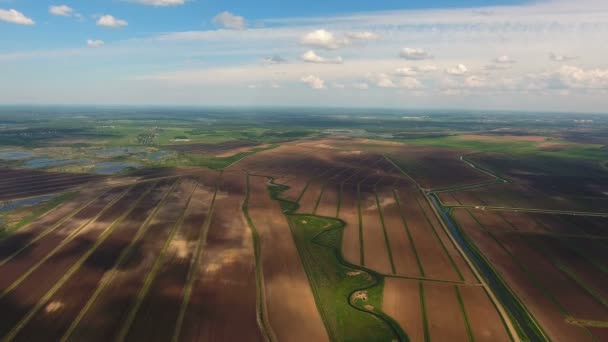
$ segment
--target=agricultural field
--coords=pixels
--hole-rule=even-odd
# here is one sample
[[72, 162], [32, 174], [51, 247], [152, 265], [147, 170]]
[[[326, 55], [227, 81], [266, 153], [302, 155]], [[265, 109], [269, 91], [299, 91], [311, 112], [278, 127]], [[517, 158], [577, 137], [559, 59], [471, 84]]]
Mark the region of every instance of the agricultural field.
[[217, 109], [202, 113], [183, 109], [178, 116], [158, 111], [138, 112], [92, 109], [77, 117], [71, 112], [28, 119], [17, 110], [0, 117], [0, 306], [0, 341], [501, 341], [608, 341], [608, 170], [602, 117], [592, 117], [600, 124], [583, 127], [567, 116], [530, 118], [523, 114], [465, 114], [458, 116], [439, 113], [420, 116], [389, 112], [375, 116], [330, 110], [322, 115], [313, 111], [244, 113]]

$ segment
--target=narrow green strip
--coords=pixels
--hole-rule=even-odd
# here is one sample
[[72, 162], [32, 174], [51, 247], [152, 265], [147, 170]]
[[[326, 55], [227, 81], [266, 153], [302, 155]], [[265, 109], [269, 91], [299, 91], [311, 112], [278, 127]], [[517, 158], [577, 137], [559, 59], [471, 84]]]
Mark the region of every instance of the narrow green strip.
[[166, 252], [177, 233], [181, 228], [185, 218], [185, 216], [188, 211], [194, 192], [198, 188], [198, 184], [196, 184], [190, 194], [187, 203], [182, 211], [178, 220], [173, 226], [169, 236], [165, 242], [162, 249], [157, 257], [153, 266], [146, 278], [143, 285], [138, 294], [135, 303], [131, 308], [127, 317], [115, 340], [119, 342], [125, 341], [126, 337], [129, 332], [142, 304], [146, 297], [155, 279], [158, 272], [164, 263], [165, 255]]
[[193, 288], [194, 282], [197, 278], [199, 273], [199, 267], [201, 259], [202, 259], [203, 247], [206, 243], [208, 230], [211, 224], [215, 207], [217, 195], [223, 172], [222, 171], [216, 182], [215, 188], [207, 218], [201, 227], [199, 234], [199, 239], [196, 246], [194, 254], [194, 260], [191, 264], [187, 277], [186, 284], [183, 291], [183, 295], [179, 313], [176, 322], [174, 332], [172, 339], [173, 342], [178, 342], [181, 334], [183, 323], [190, 300], [191, 295]]
[[340, 189], [338, 195], [337, 206], [336, 213], [335, 217], [337, 218], [340, 216], [340, 212], [342, 204], [343, 189], [344, 183], [341, 183], [340, 185]]
[[474, 342], [474, 337], [471, 326], [470, 321], [467, 314], [463, 299], [459, 290], [458, 286], [454, 286], [454, 288], [459, 304], [465, 323], [467, 334], [470, 342]]
[[166, 203], [170, 195], [179, 183], [175, 182], [167, 191], [163, 198], [156, 206], [153, 211], [140, 227], [139, 231], [130, 244], [121, 254], [110, 271], [106, 272], [100, 282], [95, 291], [81, 310], [61, 339], [60, 342], [67, 342], [78, 326], [78, 325], [102, 293], [113, 280], [117, 273], [122, 267], [124, 263], [134, 250], [136, 245], [146, 233], [151, 222], [157, 215], [160, 210]]
[[448, 252], [447, 248], [439, 235], [436, 230], [436, 228], [430, 220], [426, 212], [422, 206], [419, 200], [415, 195], [414, 197], [415, 199], [418, 204], [418, 205], [426, 220], [429, 224], [434, 233], [435, 237], [437, 238], [450, 262], [454, 268], [454, 269], [457, 273], [460, 280], [464, 281], [464, 278], [460, 270], [456, 264], [450, 253]]
[[425, 277], [425, 272], [419, 255], [416, 248], [413, 237], [410, 230], [401, 202], [399, 195], [396, 189], [393, 189], [393, 194], [399, 209], [403, 224], [405, 229], [412, 248], [413, 253], [414, 253], [421, 277]]
[[427, 314], [425, 299], [423, 282], [419, 282], [419, 292], [420, 302], [422, 314], [423, 326], [424, 336], [424, 340], [425, 342], [429, 342], [431, 341], [429, 324]]
[[392, 272], [394, 274], [396, 274], [396, 269], [394, 264], [392, 250], [390, 244], [390, 242], [386, 228], [384, 216], [380, 203], [377, 192], [374, 192], [377, 208], [381, 222], [383, 230], [383, 233], [387, 250], [390, 263]]
[[62, 224], [76, 215], [108, 192], [110, 190], [107, 190], [95, 197], [85, 204], [78, 208], [68, 215], [67, 215], [59, 221], [39, 234], [32, 240], [15, 252], [1, 261], [0, 262], [0, 266], [2, 266], [24, 251], [26, 249], [52, 232], [62, 225]]
[[325, 191], [325, 189], [327, 185], [327, 183], [323, 183], [320, 193], [316, 201], [315, 206], [312, 213], [316, 215], [316, 213], [320, 204]]
[[62, 286], [68, 282], [71, 278], [87, 260], [106, 240], [114, 231], [117, 226], [136, 208], [144, 197], [148, 195], [155, 186], [150, 186], [145, 192], [141, 194], [131, 206], [108, 227], [104, 231], [98, 238], [90, 249], [82, 255], [80, 259], [68, 269], [64, 275], [53, 285], [37, 303], [11, 330], [3, 339], [3, 341], [12, 341], [19, 333], [31, 320], [47, 303], [59, 290]]
[[261, 238], [249, 213], [249, 201], [251, 196], [250, 175], [247, 173], [246, 182], [246, 192], [245, 199], [242, 206], [242, 210], [252, 234], [254, 248], [256, 283], [256, 297], [257, 302], [256, 313], [256, 319], [263, 337], [266, 342], [271, 342], [278, 341], [272, 329], [267, 316], [263, 267], [261, 259]]
[[359, 231], [360, 253], [360, 265], [365, 265], [364, 245], [363, 226], [363, 222], [361, 206], [361, 199], [360, 186], [361, 185], [357, 184], [357, 193], [358, 211], [359, 227]]

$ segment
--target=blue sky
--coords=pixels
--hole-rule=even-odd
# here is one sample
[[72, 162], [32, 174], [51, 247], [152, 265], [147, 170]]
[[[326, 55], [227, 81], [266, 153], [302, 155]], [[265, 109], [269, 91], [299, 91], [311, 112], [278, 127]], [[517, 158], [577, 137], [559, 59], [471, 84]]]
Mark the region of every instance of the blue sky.
[[478, 0], [405, 1], [401, 0], [350, 1], [210, 0], [90, 0], [82, 1], [0, 0], [0, 99], [0, 103], [243, 105], [273, 105], [384, 106], [409, 108], [518, 109], [604, 111], [608, 104], [608, 48], [605, 43], [608, 32], [608, 4], [601, 0], [542, 0], [538, 1]]

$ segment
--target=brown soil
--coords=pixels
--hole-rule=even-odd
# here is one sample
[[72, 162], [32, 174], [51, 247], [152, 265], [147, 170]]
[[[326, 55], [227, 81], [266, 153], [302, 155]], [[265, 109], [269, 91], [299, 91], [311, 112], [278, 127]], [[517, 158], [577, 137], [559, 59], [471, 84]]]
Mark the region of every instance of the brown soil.
[[30, 341], [42, 338], [52, 340], [59, 340], [79, 313], [97, 287], [104, 274], [112, 268], [122, 251], [127, 247], [141, 225], [152, 212], [170, 186], [170, 183], [166, 182], [160, 184], [153, 189], [125, 219], [99, 248], [86, 260], [84, 264], [71, 278], [49, 301], [47, 309], [55, 304], [59, 303], [51, 313], [49, 310], [39, 311], [17, 336], [17, 340]]
[[427, 316], [429, 323], [430, 339], [438, 341], [466, 341], [468, 337], [466, 329], [466, 325], [456, 294], [454, 285], [450, 285], [438, 283], [425, 282], [423, 285]]
[[203, 250], [198, 276], [194, 282], [192, 293], [183, 324], [180, 341], [261, 341], [262, 337], [256, 319], [256, 294], [255, 271], [252, 236], [241, 208], [246, 189], [246, 174], [239, 172], [224, 172], [207, 238], [207, 244]]
[[115, 339], [136, 299], [146, 277], [153, 265], [168, 237], [171, 229], [182, 213], [195, 184], [181, 179], [175, 190], [170, 194], [166, 204], [159, 211], [157, 215], [150, 223], [148, 230], [133, 252], [127, 258], [123, 266], [95, 301], [83, 317], [71, 337], [72, 340], [81, 341], [106, 341]]
[[459, 209], [454, 211], [455, 217], [462, 227], [465, 233], [488, 259], [521, 301], [524, 303], [551, 338], [569, 341], [590, 341], [591, 339], [582, 328], [565, 323], [565, 317], [543, 291], [534, 285], [527, 274], [515, 263], [513, 258], [502, 249], [471, 217], [465, 210]]
[[423, 275], [420, 272], [414, 251], [407, 234], [406, 228], [404, 225], [400, 210], [395, 200], [392, 190], [378, 193], [378, 197], [382, 207], [386, 229], [390, 244], [396, 271], [397, 274], [402, 275], [419, 277]]
[[249, 212], [254, 224], [260, 235], [262, 256], [261, 255], [265, 286], [265, 295], [269, 321], [274, 332], [279, 340], [300, 341], [328, 341], [328, 336], [319, 313], [306, 275], [302, 265], [286, 219], [282, 213], [277, 202], [270, 199], [266, 186], [267, 180], [261, 177], [251, 177]]
[[397, 321], [412, 342], [419, 342], [424, 341], [423, 314], [420, 300], [419, 285], [418, 281], [406, 279], [386, 278], [385, 281], [383, 296], [383, 311]]
[[362, 218], [363, 231], [364, 263], [365, 266], [384, 274], [392, 274], [390, 259], [386, 243], [383, 226], [380, 218], [376, 201], [375, 194], [371, 193], [360, 193], [360, 203]]
[[[0, 306], [8, 305], [5, 301], [10, 300], [15, 301], [26, 307], [32, 308], [41, 298], [88, 250], [92, 248], [99, 237], [129, 206], [133, 202], [146, 190], [149, 185], [143, 185], [134, 188], [112, 206], [97, 220], [91, 223], [74, 239], [61, 248], [58, 252], [45, 261], [43, 265], [31, 273], [20, 285], [15, 288], [5, 297], [0, 300]], [[24, 316], [26, 311], [13, 310], [8, 312], [3, 312], [0, 318], [0, 335], [4, 335]], [[15, 273], [8, 273], [11, 279], [15, 279]], [[30, 256], [24, 254], [24, 258]]]
[[475, 341], [485, 341], [489, 342], [500, 341], [511, 341], [510, 336], [499, 314], [490, 299], [484, 288], [480, 286], [458, 286], [470, 324]]
[[347, 261], [357, 265], [361, 263], [360, 256], [361, 251], [360, 240], [360, 233], [358, 209], [358, 197], [356, 184], [355, 186], [344, 185], [339, 216], [346, 224], [343, 234], [342, 249], [343, 256]]

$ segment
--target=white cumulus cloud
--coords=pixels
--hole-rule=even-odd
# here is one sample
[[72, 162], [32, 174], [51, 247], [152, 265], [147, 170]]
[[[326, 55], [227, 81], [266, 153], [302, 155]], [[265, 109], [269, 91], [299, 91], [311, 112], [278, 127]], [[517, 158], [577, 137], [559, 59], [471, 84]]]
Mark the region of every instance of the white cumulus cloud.
[[457, 66], [450, 68], [446, 69], [446, 73], [447, 73], [450, 75], [458, 76], [462, 76], [466, 74], [468, 72], [468, 68], [464, 65], [462, 64], [458, 64]]
[[587, 89], [608, 89], [608, 69], [584, 69], [573, 66], [562, 66], [555, 75], [563, 85], [570, 88]]
[[377, 34], [372, 32], [366, 31], [362, 31], [358, 32], [350, 32], [346, 34], [347, 37], [354, 40], [376, 40], [380, 38], [381, 37]]
[[417, 75], [417, 68], [413, 67], [404, 67], [395, 70], [395, 75], [400, 76], [413, 76]]
[[573, 56], [569, 56], [552, 53], [549, 54], [549, 59], [555, 62], [566, 62], [571, 61], [577, 59], [577, 57]]
[[301, 82], [305, 83], [306, 84], [312, 89], [318, 90], [325, 89], [327, 88], [325, 84], [325, 81], [316, 75], [308, 75], [301, 78]]
[[305, 62], [309, 63], [324, 64], [342, 64], [344, 60], [340, 56], [332, 58], [328, 58], [320, 56], [317, 54], [312, 50], [311, 50], [301, 55], [301, 59]]
[[494, 62], [500, 64], [513, 64], [517, 62], [508, 56], [506, 55], [502, 55], [504, 56], [500, 56], [494, 59]]
[[115, 18], [114, 16], [110, 15], [102, 15], [97, 21], [97, 25], [100, 26], [110, 28], [119, 28], [123, 27], [128, 26], [128, 22], [124, 20]]
[[244, 17], [236, 15], [230, 12], [226, 11], [219, 14], [213, 18], [212, 23], [221, 28], [235, 30], [242, 30], [246, 28], [247, 24]]
[[321, 29], [309, 33], [304, 35], [301, 39], [300, 44], [315, 47], [330, 50], [338, 49], [345, 46], [350, 45], [350, 41], [347, 39], [339, 39], [332, 33], [323, 29]]
[[427, 52], [423, 49], [419, 48], [403, 48], [400, 52], [400, 57], [407, 60], [421, 60], [432, 59], [433, 57]]
[[288, 62], [286, 59], [278, 55], [275, 55], [271, 57], [264, 58], [263, 62], [266, 64], [284, 64]]
[[6, 10], [2, 9], [0, 9], [0, 21], [3, 21], [15, 24], [24, 25], [34, 25], [35, 23], [32, 19], [25, 16], [25, 15], [18, 11], [13, 9]]
[[399, 87], [407, 89], [418, 89], [422, 88], [422, 85], [420, 81], [415, 78], [411, 77], [404, 77], [406, 78], [402, 78], [399, 82]]
[[163, 7], [176, 6], [182, 5], [186, 3], [186, 0], [133, 0], [129, 1], [132, 2], [149, 6]]
[[74, 9], [66, 5], [58, 5], [56, 6], [49, 6], [49, 13], [59, 16], [64, 16], [68, 17], [74, 15], [75, 15], [75, 13]]
[[99, 48], [105, 45], [105, 42], [102, 40], [93, 40], [89, 39], [88, 41], [87, 39], [87, 46], [93, 48]]

